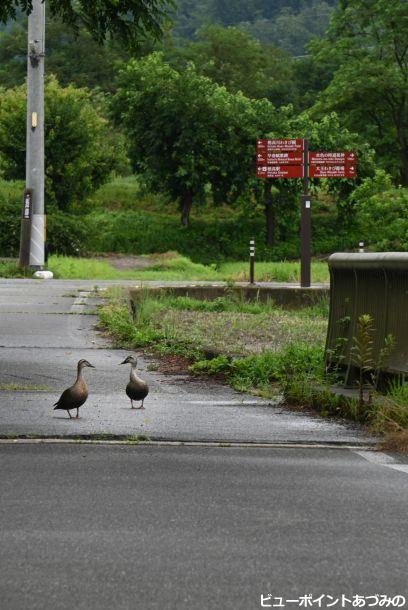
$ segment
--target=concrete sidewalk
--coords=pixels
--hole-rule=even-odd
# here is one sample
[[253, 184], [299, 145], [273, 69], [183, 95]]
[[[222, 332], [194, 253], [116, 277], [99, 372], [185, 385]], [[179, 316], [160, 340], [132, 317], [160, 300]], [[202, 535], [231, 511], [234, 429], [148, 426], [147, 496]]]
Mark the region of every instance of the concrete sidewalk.
[[[96, 282], [74, 281], [41, 282], [28, 280], [0, 280], [0, 385], [12, 384], [31, 388], [24, 391], [0, 391], [0, 436], [38, 435], [43, 436], [128, 435], [182, 441], [246, 442], [259, 443], [375, 444], [377, 440], [353, 425], [334, 422], [287, 410], [278, 404], [241, 393], [213, 380], [196, 380], [184, 375], [163, 375], [149, 369], [149, 362], [140, 356], [140, 375], [148, 381], [151, 390], [144, 411], [132, 411], [124, 390], [129, 376], [129, 366], [117, 366], [129, 352], [112, 350], [108, 341], [93, 328], [98, 322], [97, 316], [80, 313], [95, 308], [95, 296], [84, 291], [75, 298], [74, 291], [94, 286]], [[62, 411], [53, 411], [52, 406], [63, 389], [74, 382], [76, 362], [81, 358], [87, 358], [97, 368], [85, 370], [90, 390], [89, 400], [81, 409], [81, 420], [70, 420]], [[100, 288], [119, 282], [98, 282]], [[45, 391], [36, 390], [39, 386], [46, 387]]]

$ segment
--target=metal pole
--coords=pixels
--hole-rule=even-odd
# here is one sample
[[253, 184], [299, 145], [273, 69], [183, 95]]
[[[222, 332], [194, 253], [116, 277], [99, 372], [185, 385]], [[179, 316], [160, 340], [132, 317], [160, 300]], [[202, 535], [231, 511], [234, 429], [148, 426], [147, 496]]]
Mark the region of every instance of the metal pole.
[[254, 274], [254, 266], [255, 246], [255, 240], [250, 240], [250, 283], [253, 284], [255, 283]]
[[301, 199], [301, 287], [310, 287], [311, 283], [311, 201], [309, 189], [309, 151], [308, 140], [304, 138], [304, 177], [303, 181], [304, 185], [304, 193]]
[[33, 0], [33, 9], [28, 20], [28, 50], [27, 103], [26, 189], [32, 193], [32, 207], [29, 264], [33, 269], [39, 270], [43, 268], [44, 262], [44, 233], [45, 229], [44, 214], [44, 68], [45, 46], [45, 2], [41, 0]]

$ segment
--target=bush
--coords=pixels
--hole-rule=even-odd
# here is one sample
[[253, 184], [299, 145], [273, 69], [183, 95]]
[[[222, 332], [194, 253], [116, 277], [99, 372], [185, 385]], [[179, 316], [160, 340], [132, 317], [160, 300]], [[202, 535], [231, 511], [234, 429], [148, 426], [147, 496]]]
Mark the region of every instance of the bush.
[[49, 253], [55, 253], [70, 256], [77, 256], [86, 252], [86, 246], [89, 228], [89, 224], [86, 218], [80, 218], [76, 216], [66, 214], [59, 212], [55, 212], [47, 216], [47, 244]]
[[[108, 180], [113, 169], [119, 165], [123, 166], [123, 154], [119, 139], [109, 127], [100, 110], [103, 106], [103, 101], [92, 99], [90, 91], [83, 89], [78, 89], [73, 86], [62, 88], [54, 78], [50, 78], [46, 86], [46, 94], [45, 143], [46, 202], [66, 211], [74, 204], [79, 204], [91, 193]], [[5, 177], [9, 179], [23, 179], [25, 175], [26, 123], [26, 86], [0, 91], [0, 161]]]
[[382, 170], [378, 170], [374, 178], [368, 178], [354, 191], [352, 199], [356, 209], [357, 219], [362, 237], [370, 248], [382, 251], [390, 250], [399, 251], [408, 251], [408, 188], [392, 188], [391, 177]]
[[[18, 257], [19, 250], [21, 219], [22, 199], [24, 188], [23, 181], [9, 182], [0, 180], [0, 256], [7, 257]], [[47, 240], [49, 251], [67, 255], [77, 255], [85, 251], [88, 232], [88, 223], [86, 219], [62, 213], [54, 210], [47, 218]]]

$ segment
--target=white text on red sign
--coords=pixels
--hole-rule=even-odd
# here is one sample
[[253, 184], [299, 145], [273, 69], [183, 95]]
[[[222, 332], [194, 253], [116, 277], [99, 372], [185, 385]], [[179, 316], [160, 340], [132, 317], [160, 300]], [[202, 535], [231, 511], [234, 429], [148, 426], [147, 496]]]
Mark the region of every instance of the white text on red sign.
[[302, 151], [304, 148], [304, 139], [261, 139], [257, 141], [257, 152], [269, 151], [272, 152], [291, 152]]
[[282, 165], [287, 164], [291, 165], [296, 164], [303, 164], [303, 154], [295, 152], [277, 152], [263, 151], [257, 153], [257, 163], [264, 165]]
[[345, 164], [341, 165], [310, 165], [309, 170], [309, 178], [356, 178], [357, 175], [356, 170], [356, 166], [351, 164]]
[[357, 155], [353, 152], [348, 151], [336, 152], [329, 152], [326, 151], [322, 152], [309, 152], [309, 162], [311, 165], [324, 164], [355, 164], [357, 160]]
[[265, 165], [263, 166], [257, 166], [257, 178], [303, 178], [304, 167], [301, 165]]

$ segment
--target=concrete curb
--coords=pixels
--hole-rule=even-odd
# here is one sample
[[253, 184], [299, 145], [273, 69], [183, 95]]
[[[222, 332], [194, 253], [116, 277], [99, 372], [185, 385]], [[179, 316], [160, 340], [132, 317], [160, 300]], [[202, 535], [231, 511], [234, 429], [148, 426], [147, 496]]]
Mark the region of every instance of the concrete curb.
[[326, 443], [278, 442], [274, 443], [246, 442], [248, 443], [229, 441], [222, 442], [204, 441], [143, 440], [120, 438], [105, 440], [80, 437], [74, 438], [53, 438], [49, 437], [37, 438], [0, 438], [0, 445], [17, 444], [78, 444], [101, 445], [111, 446], [114, 445], [152, 446], [159, 447], [182, 447], [186, 446], [191, 447], [226, 448], [241, 448], [290, 449], [294, 448], [313, 449], [335, 449], [379, 451], [378, 446], [372, 443], [359, 443], [350, 444], [338, 442]]

